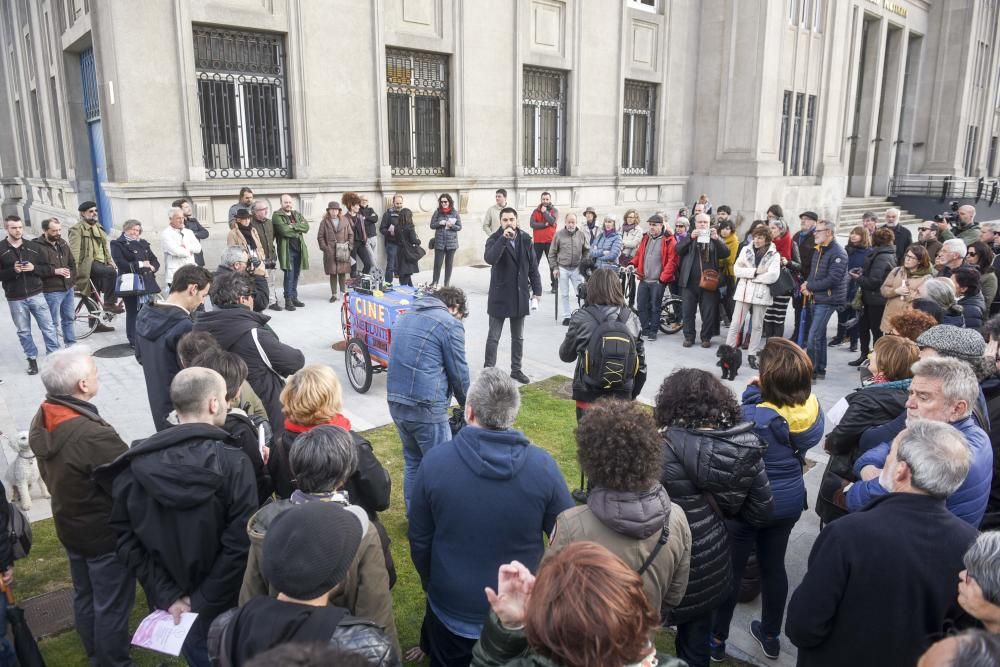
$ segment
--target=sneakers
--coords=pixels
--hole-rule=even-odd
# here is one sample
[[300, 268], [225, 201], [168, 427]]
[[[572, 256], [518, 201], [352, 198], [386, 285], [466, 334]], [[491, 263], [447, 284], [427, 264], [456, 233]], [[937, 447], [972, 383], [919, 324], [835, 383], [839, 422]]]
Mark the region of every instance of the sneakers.
[[37, 375], [39, 371], [37, 361], [37, 359], [33, 358], [28, 358], [27, 361], [28, 365], [27, 372], [28, 375]]
[[523, 384], [526, 384], [530, 383], [530, 379], [522, 371], [518, 370], [519, 371], [512, 371], [510, 375], [511, 378]]
[[562, 326], [569, 326], [570, 320], [570, 318], [566, 317], [562, 320]]
[[750, 623], [750, 635], [757, 641], [766, 657], [773, 660], [778, 659], [780, 654], [780, 641], [777, 636], [764, 634], [762, 630], [760, 621], [755, 620]]
[[657, 338], [657, 332], [655, 331], [651, 331], [649, 332], [648, 332], [646, 337], [648, 341], [652, 342], [656, 340]]
[[723, 662], [726, 658], [726, 644], [725, 640], [720, 640], [713, 636], [710, 639], [710, 659], [714, 662]]

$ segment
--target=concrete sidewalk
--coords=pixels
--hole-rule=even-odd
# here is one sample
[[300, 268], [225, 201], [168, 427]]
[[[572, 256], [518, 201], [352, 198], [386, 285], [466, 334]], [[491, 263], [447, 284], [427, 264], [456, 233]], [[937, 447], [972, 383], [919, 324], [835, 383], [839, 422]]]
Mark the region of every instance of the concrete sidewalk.
[[[385, 397], [385, 375], [377, 375], [368, 394], [358, 394], [351, 388], [345, 372], [344, 353], [333, 350], [332, 344], [341, 340], [340, 303], [328, 303], [329, 291], [326, 283], [300, 287], [300, 298], [308, 305], [294, 312], [266, 311], [277, 334], [285, 342], [302, 350], [309, 364], [330, 364], [344, 385], [345, 412], [359, 431], [391, 422]], [[150, 436], [153, 431], [141, 368], [132, 357], [100, 360], [100, 392], [94, 403], [127, 442]], [[44, 394], [40, 378], [25, 375], [25, 364], [10, 317], [0, 317], [0, 379], [0, 430], [10, 433], [27, 428]], [[534, 382], [556, 374], [571, 376], [574, 365], [560, 362], [557, 351], [566, 330], [554, 316], [554, 296], [546, 290], [539, 309], [528, 318], [525, 327], [524, 370]], [[712, 349], [681, 348], [682, 336], [678, 333], [647, 344], [648, 381], [640, 399], [651, 404], [663, 379], [677, 367], [697, 367], [716, 373], [716, 347], [724, 339], [716, 338]], [[453, 283], [464, 288], [469, 296], [469, 318], [465, 321], [468, 360], [474, 378], [482, 367], [488, 323], [485, 307], [490, 275], [489, 268], [463, 267], [454, 270]], [[777, 661], [767, 661], [748, 632], [749, 621], [759, 614], [759, 601], [738, 607], [733, 623], [729, 644], [731, 654], [761, 664], [795, 665], [795, 648], [784, 637], [781, 658]], [[827, 380], [815, 385], [815, 392], [825, 410], [857, 386], [858, 372], [845, 364], [856, 356], [843, 348], [830, 348]], [[808, 553], [818, 531], [818, 519], [812, 511], [806, 511], [792, 533], [786, 560], [791, 592], [805, 572]], [[125, 342], [124, 316], [118, 316], [114, 333], [93, 335], [85, 341], [93, 350]], [[819, 446], [807, 455], [818, 464], [806, 475], [810, 504], [814, 500], [826, 457]], [[745, 363], [736, 381], [726, 383], [739, 395], [754, 372]], [[505, 330], [498, 356], [498, 367], [509, 368], [509, 332]], [[37, 499], [30, 515], [35, 520], [49, 515], [48, 501]], [[413, 276], [416, 285], [430, 280], [429, 271]], [[790, 308], [787, 325], [790, 333], [792, 314]]]

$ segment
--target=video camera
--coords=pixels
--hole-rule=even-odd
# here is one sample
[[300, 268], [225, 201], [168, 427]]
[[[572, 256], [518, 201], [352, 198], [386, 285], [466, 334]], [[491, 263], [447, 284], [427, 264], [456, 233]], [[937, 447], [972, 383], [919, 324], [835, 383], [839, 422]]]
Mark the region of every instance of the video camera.
[[936, 215], [932, 218], [936, 222], [946, 222], [954, 228], [958, 227], [959, 221], [958, 211], [960, 207], [959, 203], [956, 201], [951, 201], [949, 204], [949, 210]]
[[392, 285], [385, 282], [383, 273], [378, 267], [373, 267], [370, 274], [362, 274], [355, 280], [353, 288], [357, 292], [365, 294], [372, 294], [376, 291], [387, 292], [392, 291]]

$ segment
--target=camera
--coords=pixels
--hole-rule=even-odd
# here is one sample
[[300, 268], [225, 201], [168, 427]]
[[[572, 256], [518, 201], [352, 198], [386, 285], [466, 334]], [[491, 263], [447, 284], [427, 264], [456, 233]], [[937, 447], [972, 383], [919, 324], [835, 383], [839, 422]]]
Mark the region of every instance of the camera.
[[948, 222], [952, 227], [957, 226], [959, 221], [958, 212], [960, 206], [957, 201], [951, 201], [949, 204], [949, 210], [934, 216], [933, 219], [936, 222]]
[[274, 270], [276, 267], [276, 261], [272, 259], [269, 259], [265, 260], [264, 265], [266, 270]]
[[256, 257], [250, 256], [247, 266], [247, 272], [253, 273], [262, 263], [260, 259]]

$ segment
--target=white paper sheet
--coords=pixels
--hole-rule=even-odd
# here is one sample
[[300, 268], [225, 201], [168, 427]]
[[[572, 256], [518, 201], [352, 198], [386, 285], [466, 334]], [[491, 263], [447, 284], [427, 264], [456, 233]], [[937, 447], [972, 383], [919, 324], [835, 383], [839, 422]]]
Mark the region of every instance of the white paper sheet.
[[132, 639], [133, 645], [174, 656], [179, 656], [185, 639], [198, 615], [197, 613], [183, 613], [179, 624], [175, 625], [170, 614], [162, 610], [156, 610], [141, 621]]

